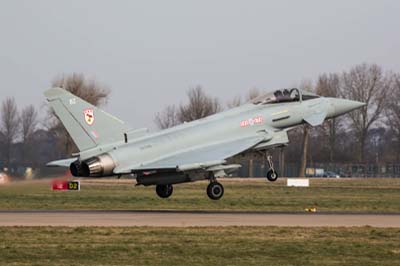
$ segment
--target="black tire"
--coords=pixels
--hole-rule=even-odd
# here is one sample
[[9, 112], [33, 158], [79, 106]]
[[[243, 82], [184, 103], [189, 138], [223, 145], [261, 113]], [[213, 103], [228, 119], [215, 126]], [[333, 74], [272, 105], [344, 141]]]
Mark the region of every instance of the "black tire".
[[173, 191], [173, 186], [171, 185], [156, 185], [156, 192], [159, 197], [163, 198], [167, 198], [171, 196]]
[[270, 169], [267, 173], [267, 179], [272, 182], [276, 181], [278, 179], [278, 175], [276, 171], [272, 169]]
[[224, 188], [221, 183], [216, 182], [212, 182], [208, 185], [207, 190], [207, 194], [210, 199], [214, 200], [218, 200], [223, 196], [224, 192]]

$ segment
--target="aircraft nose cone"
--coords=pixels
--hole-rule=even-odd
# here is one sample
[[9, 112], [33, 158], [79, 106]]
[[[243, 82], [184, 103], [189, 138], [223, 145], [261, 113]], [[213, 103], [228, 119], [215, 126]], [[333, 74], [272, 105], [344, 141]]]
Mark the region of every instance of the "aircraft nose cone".
[[365, 105], [365, 103], [351, 100], [343, 99], [332, 99], [333, 101], [333, 105], [335, 112], [335, 114], [336, 116], [344, 114], [359, 108]]

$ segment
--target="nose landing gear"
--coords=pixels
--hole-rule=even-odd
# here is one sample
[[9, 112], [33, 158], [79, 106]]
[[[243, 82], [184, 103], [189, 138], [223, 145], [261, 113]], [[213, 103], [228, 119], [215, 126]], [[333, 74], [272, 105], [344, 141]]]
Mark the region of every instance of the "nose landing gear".
[[275, 170], [274, 169], [270, 169], [267, 173], [267, 179], [272, 182], [276, 181], [278, 178], [278, 176]]
[[272, 158], [272, 156], [268, 155], [267, 154], [266, 158], [269, 165], [269, 169], [267, 173], [267, 179], [272, 182], [276, 181], [278, 179], [278, 175], [274, 168]]

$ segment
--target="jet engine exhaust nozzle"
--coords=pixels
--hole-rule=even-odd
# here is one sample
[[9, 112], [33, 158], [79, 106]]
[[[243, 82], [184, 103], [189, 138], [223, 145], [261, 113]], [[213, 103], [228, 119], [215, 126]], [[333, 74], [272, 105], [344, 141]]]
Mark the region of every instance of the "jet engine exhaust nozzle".
[[113, 170], [115, 167], [115, 163], [109, 154], [102, 154], [102, 155], [95, 157], [89, 159], [82, 162], [77, 161], [70, 164], [70, 168], [71, 174], [76, 177], [98, 177], [109, 176], [113, 174]]

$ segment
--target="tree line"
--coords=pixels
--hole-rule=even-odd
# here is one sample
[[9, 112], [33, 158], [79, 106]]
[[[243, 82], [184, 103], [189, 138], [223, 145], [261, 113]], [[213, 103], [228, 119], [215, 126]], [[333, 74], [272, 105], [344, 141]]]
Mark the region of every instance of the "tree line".
[[[63, 125], [58, 119], [50, 108], [45, 109], [46, 114], [42, 114], [43, 119], [39, 119], [38, 111], [32, 104], [19, 111], [14, 98], [10, 97], [4, 100], [1, 104], [0, 123], [0, 163], [3, 162], [3, 167], [18, 166], [40, 167], [52, 160], [56, 159], [69, 157], [73, 153], [78, 151], [76, 147]], [[106, 103], [110, 94], [110, 90], [105, 86], [93, 80], [86, 79], [83, 74], [75, 73], [68, 75], [63, 75], [54, 79], [51, 83], [51, 87], [60, 87], [65, 89], [96, 106], [100, 106]]]
[[[400, 74], [389, 71], [384, 71], [382, 67], [376, 64], [363, 63], [355, 66], [346, 71], [334, 73], [322, 73], [314, 80], [303, 80], [297, 87], [303, 90], [314, 92], [322, 96], [342, 98], [364, 102], [365, 106], [344, 116], [328, 120], [321, 126], [314, 128], [304, 125], [289, 132], [290, 145], [286, 149], [286, 160], [293, 162], [301, 162], [302, 166], [299, 172], [304, 173], [307, 162], [347, 162], [351, 163], [360, 162], [400, 162]], [[249, 90], [244, 97], [237, 96], [231, 99], [223, 99], [226, 103], [209, 95], [200, 87], [188, 89], [186, 102], [179, 105], [169, 105], [155, 115], [155, 123], [161, 130], [181, 123], [199, 119], [226, 109], [237, 107], [248, 102], [261, 94], [263, 90], [255, 88]]]
[[[384, 71], [380, 65], [363, 63], [342, 72], [332, 73], [322, 73], [313, 80], [304, 80], [298, 84], [298, 88], [314, 92], [322, 96], [344, 98], [364, 102], [365, 106], [347, 115], [326, 121], [322, 126], [314, 128], [305, 125], [289, 131], [290, 144], [285, 150], [285, 160], [289, 162], [301, 162], [304, 167], [311, 162], [400, 162], [400, 74], [392, 71]], [[19, 110], [14, 98], [6, 98], [1, 102], [0, 127], [0, 159], [6, 167], [14, 162], [23, 165], [29, 165], [35, 162], [37, 166], [54, 159], [69, 156], [78, 150], [63, 126], [48, 108], [41, 122], [37, 111], [32, 104]], [[234, 97], [230, 99], [220, 99], [210, 96], [201, 85], [187, 90], [186, 101], [180, 104], [171, 104], [155, 114], [154, 121], [158, 128], [163, 129], [209, 116], [227, 109], [237, 107], [247, 103], [265, 91], [258, 88], [249, 89], [244, 95]], [[96, 81], [86, 79], [83, 74], [75, 73], [58, 77], [50, 84], [54, 87], [61, 87], [97, 106], [107, 104], [111, 89]]]

